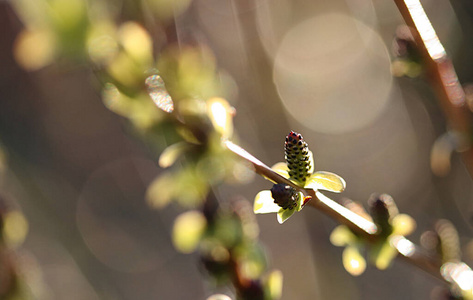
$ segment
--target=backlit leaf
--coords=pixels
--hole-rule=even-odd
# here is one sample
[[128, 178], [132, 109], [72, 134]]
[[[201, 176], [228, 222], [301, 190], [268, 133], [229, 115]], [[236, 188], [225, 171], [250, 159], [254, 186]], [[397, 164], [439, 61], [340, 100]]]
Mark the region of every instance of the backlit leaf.
[[282, 224], [290, 217], [296, 212], [297, 208], [291, 209], [283, 209], [281, 207], [277, 215], [277, 219], [280, 224]]
[[266, 280], [266, 281], [265, 285], [269, 292], [269, 299], [271, 300], [275, 300], [280, 299], [282, 295], [283, 281], [283, 273], [279, 270], [273, 270], [269, 275]]
[[342, 256], [344, 268], [348, 271], [347, 272], [354, 276], [358, 276], [360, 275], [365, 271], [366, 267], [366, 262], [362, 255], [360, 253], [358, 248], [354, 246], [349, 246], [344, 249]]
[[275, 204], [273, 199], [271, 195], [271, 191], [267, 190], [265, 190], [258, 193], [255, 198], [254, 207], [254, 213], [260, 214], [271, 213], [275, 213], [277, 212], [282, 208], [278, 206], [280, 205]]
[[159, 158], [159, 166], [163, 168], [165, 168], [169, 167], [174, 164], [174, 163], [179, 157], [181, 155], [189, 148], [189, 144], [188, 144], [184, 142], [180, 142], [170, 146], [165, 149], [162, 153]]
[[146, 193], [146, 199], [149, 205], [156, 208], [162, 208], [168, 204], [171, 201], [174, 194], [173, 184], [175, 179], [169, 174], [163, 174], [155, 180], [150, 184]]
[[277, 163], [271, 167], [272, 170], [282, 176], [287, 178], [289, 177], [287, 165], [285, 162], [279, 162]]
[[374, 263], [377, 268], [381, 270], [384, 270], [390, 266], [393, 260], [396, 256], [398, 252], [395, 248], [390, 245], [390, 243], [386, 242], [378, 246], [373, 247], [371, 251], [370, 256]]
[[173, 233], [172, 237], [173, 243], [176, 249], [183, 253], [190, 253], [194, 251], [198, 244], [205, 230], [206, 226], [206, 219], [204, 215], [200, 212], [196, 211], [189, 211], [178, 216], [175, 221], [173, 228]]
[[351, 232], [349, 228], [343, 225], [338, 225], [332, 232], [330, 236], [330, 242], [335, 246], [337, 246], [342, 247], [354, 242], [356, 238], [354, 234]]
[[313, 174], [309, 177], [305, 186], [307, 188], [311, 188], [315, 190], [325, 190], [338, 193], [342, 192], [346, 188], [346, 184], [343, 178], [336, 174], [330, 172], [320, 171]]
[[394, 230], [393, 234], [400, 235], [408, 235], [414, 231], [416, 227], [416, 223], [414, 219], [408, 215], [406, 214], [400, 214], [396, 216], [395, 216], [392, 221], [393, 230]]

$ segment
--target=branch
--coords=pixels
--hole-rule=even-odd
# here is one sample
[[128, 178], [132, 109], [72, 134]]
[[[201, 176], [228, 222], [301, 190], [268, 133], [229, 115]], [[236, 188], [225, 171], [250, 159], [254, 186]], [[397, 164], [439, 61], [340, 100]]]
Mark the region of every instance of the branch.
[[[277, 173], [245, 150], [229, 141], [225, 141], [224, 143], [228, 149], [242, 158], [251, 163], [256, 173], [276, 183], [283, 183], [291, 186], [305, 195], [313, 198], [306, 205], [314, 207], [334, 219], [341, 224], [345, 225], [368, 242], [373, 243], [379, 239], [377, 232], [377, 226], [372, 222], [351, 211], [328, 197], [317, 191], [300, 187]], [[398, 257], [439, 279], [448, 282], [440, 273], [441, 261], [426, 254], [421, 248], [402, 236], [398, 236], [393, 239], [392, 245], [400, 255]]]
[[[473, 120], [471, 112], [466, 103], [464, 91], [459, 81], [454, 67], [430, 22], [419, 0], [394, 0], [402, 16], [409, 27], [418, 49], [423, 59], [429, 81], [434, 88], [439, 100], [440, 106], [443, 110], [449, 126], [453, 130], [470, 138], [473, 125]], [[471, 177], [473, 177], [473, 148], [468, 144], [468, 149], [462, 153], [462, 158], [468, 169]]]

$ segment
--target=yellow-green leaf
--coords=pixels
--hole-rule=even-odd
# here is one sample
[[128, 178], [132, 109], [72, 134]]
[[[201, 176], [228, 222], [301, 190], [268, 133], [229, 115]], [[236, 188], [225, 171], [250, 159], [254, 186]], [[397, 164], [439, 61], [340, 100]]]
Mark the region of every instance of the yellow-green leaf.
[[146, 199], [149, 205], [156, 208], [162, 208], [168, 204], [171, 200], [174, 195], [174, 191], [173, 187], [174, 179], [170, 174], [164, 174], [154, 180], [149, 186], [146, 193]]
[[178, 159], [180, 155], [186, 151], [189, 147], [189, 146], [190, 145], [185, 142], [181, 142], [172, 145], [166, 148], [162, 153], [159, 158], [159, 166], [163, 168], [165, 168], [169, 167], [174, 164], [174, 162]]
[[272, 170], [282, 176], [287, 178], [289, 177], [287, 165], [285, 162], [279, 162], [277, 163], [271, 167]]
[[349, 228], [343, 225], [338, 225], [332, 232], [330, 236], [330, 240], [331, 242], [334, 246], [338, 246], [340, 247], [348, 245], [351, 243], [355, 242], [356, 238], [356, 236], [351, 232]]
[[272, 300], [276, 300], [280, 299], [282, 295], [283, 281], [283, 273], [279, 270], [273, 270], [268, 276], [266, 280], [265, 285], [269, 293], [269, 299]]
[[3, 236], [5, 241], [7, 245], [11, 247], [15, 247], [23, 243], [25, 239], [28, 232], [28, 227], [29, 229], [28, 223], [26, 219], [22, 213], [18, 211], [12, 211], [5, 214], [3, 224], [4, 222], [3, 229]]
[[344, 249], [342, 256], [344, 268], [348, 271], [347, 272], [354, 276], [358, 276], [360, 275], [365, 271], [366, 267], [366, 262], [362, 255], [360, 253], [358, 248], [354, 246], [349, 246]]
[[301, 211], [303, 207], [304, 201], [304, 194], [301, 192], [297, 192], [299, 196], [298, 195], [298, 200], [296, 208], [297, 211]]
[[172, 238], [175, 248], [179, 251], [183, 253], [190, 253], [194, 251], [198, 244], [205, 230], [206, 226], [206, 218], [201, 212], [197, 211], [189, 211], [178, 216], [175, 221], [173, 228], [173, 233]]
[[315, 190], [325, 190], [338, 193], [342, 192], [346, 188], [346, 184], [343, 178], [336, 174], [330, 172], [320, 171], [313, 174], [309, 177], [305, 186], [307, 188], [311, 188]]
[[378, 246], [372, 248], [371, 257], [376, 267], [381, 270], [384, 270], [390, 266], [393, 260], [396, 256], [398, 252], [397, 251], [393, 246], [391, 246], [389, 242], [385, 242]]
[[258, 193], [255, 198], [254, 207], [254, 213], [261, 214], [270, 213], [274, 213], [278, 212], [281, 208], [276, 203], [275, 205], [274, 200], [271, 195], [271, 191], [267, 190], [265, 190]]
[[404, 235], [402, 236], [408, 235], [414, 231], [416, 227], [416, 223], [414, 219], [408, 215], [406, 214], [400, 214], [396, 216], [395, 216], [392, 221], [393, 231], [394, 229], [393, 234], [398, 235]]
[[127, 53], [135, 62], [139, 62], [144, 67], [150, 66], [153, 60], [152, 55], [152, 40], [149, 34], [140, 24], [133, 22], [126, 22], [119, 27], [118, 35], [119, 39], [123, 48]]
[[297, 208], [291, 209], [283, 209], [281, 207], [277, 215], [277, 219], [280, 224], [282, 224], [290, 217], [295, 213], [296, 209]]

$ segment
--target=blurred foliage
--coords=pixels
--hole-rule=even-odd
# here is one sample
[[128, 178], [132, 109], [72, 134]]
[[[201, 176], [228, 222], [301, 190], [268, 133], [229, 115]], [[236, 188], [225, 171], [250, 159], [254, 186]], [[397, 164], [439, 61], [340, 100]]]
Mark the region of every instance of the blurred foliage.
[[[242, 183], [249, 180], [245, 165], [224, 147], [222, 140], [235, 139], [233, 121], [235, 110], [226, 99], [226, 86], [221, 80], [215, 57], [209, 48], [202, 44], [175, 45], [170, 42], [175, 39], [167, 26], [190, 5], [191, 0], [148, 0], [119, 2], [131, 12], [123, 14], [113, 1], [59, 0], [18, 0], [12, 2], [23, 20], [25, 28], [18, 36], [14, 48], [14, 55], [18, 63], [27, 70], [34, 71], [58, 62], [64, 66], [90, 65], [102, 85], [102, 98], [105, 106], [128, 121], [133, 131], [152, 147], [154, 153], [161, 152], [158, 161], [161, 168], [170, 168], [153, 181], [147, 192], [146, 198], [151, 207], [162, 208], [174, 202], [187, 211], [176, 217], [171, 238], [176, 249], [184, 253], [198, 252], [200, 263], [216, 284], [233, 284], [238, 299], [280, 299], [282, 289], [282, 272], [268, 270], [268, 263], [263, 247], [257, 242], [259, 230], [251, 208], [245, 200], [217, 199], [212, 189], [223, 183]], [[369, 244], [345, 226], [337, 226], [329, 238], [334, 245], [344, 247], [342, 260], [346, 271], [355, 276], [362, 274], [366, 267], [364, 252], [368, 251], [369, 261], [380, 269], [388, 268], [397, 253], [392, 243], [393, 237], [410, 234], [416, 228], [412, 217], [400, 213], [389, 195], [374, 196], [369, 202], [370, 214], [352, 202], [346, 206], [374, 223], [379, 228], [375, 243]], [[15, 248], [22, 243], [28, 231], [28, 223], [19, 210], [11, 210], [0, 206], [0, 298], [5, 299], [32, 299], [34, 294], [15, 262]], [[286, 141], [286, 162], [274, 165], [272, 169], [299, 187], [341, 193], [345, 188], [345, 181], [336, 174], [315, 170], [312, 152], [299, 134], [291, 131]], [[461, 291], [456, 295], [471, 299], [471, 281], [457, 280], [459, 275], [469, 279], [473, 273], [470, 268], [460, 261], [457, 251], [450, 247], [457, 245], [458, 237], [445, 222], [437, 229], [438, 247], [444, 261], [443, 274], [446, 280], [456, 283]], [[397, 57], [391, 65], [392, 73], [396, 76], [418, 77], [422, 72], [419, 55], [411, 38], [405, 28], [398, 31], [394, 48]], [[280, 202], [294, 201], [295, 205], [278, 206], [271, 191], [265, 189], [256, 196], [253, 209], [255, 213], [277, 213], [279, 224], [285, 221], [309, 201], [301, 194], [291, 194]], [[157, 23], [151, 34], [145, 14], [152, 14]], [[215, 295], [208, 298], [214, 300], [228, 299], [226, 295]], [[5, 164], [0, 151], [0, 168]]]
[[394, 55], [394, 58], [391, 65], [391, 71], [394, 76], [399, 77], [405, 76], [411, 78], [416, 78], [420, 76], [423, 72], [422, 63], [422, 59], [420, 54], [417, 48], [416, 44], [408, 26], [404, 25], [398, 27], [396, 31], [392, 46], [392, 51]]
[[[21, 247], [28, 233], [28, 223], [23, 213], [17, 203], [12, 199], [5, 197], [2, 190], [0, 193], [0, 299], [9, 300], [18, 300], [39, 299], [44, 296], [44, 284], [41, 279], [41, 275], [34, 258], [29, 254], [22, 251]], [[0, 183], [3, 183], [3, 178], [8, 166], [7, 161], [7, 153], [0, 144]]]
[[369, 199], [370, 215], [365, 211], [362, 206], [352, 201], [346, 200], [345, 206], [354, 212], [375, 223], [378, 229], [376, 241], [371, 244], [342, 224], [335, 228], [331, 234], [330, 240], [334, 246], [345, 247], [343, 254], [343, 264], [347, 272], [355, 276], [361, 275], [366, 270], [366, 262], [363, 254], [366, 248], [368, 252], [369, 261], [374, 264], [377, 268], [383, 270], [389, 267], [398, 252], [392, 244], [391, 239], [394, 237], [407, 235], [413, 232], [416, 226], [414, 220], [409, 216], [405, 214], [400, 214], [393, 200], [389, 195], [383, 194], [382, 196], [374, 195]]
[[[258, 229], [250, 209], [241, 201], [233, 203], [225, 209], [213, 195], [212, 187], [226, 181], [236, 183], [246, 180], [242, 172], [236, 172], [240, 164], [220, 141], [233, 137], [233, 121], [234, 110], [224, 98], [225, 90], [220, 81], [215, 59], [210, 49], [202, 45], [159, 45], [159, 54], [155, 52], [153, 37], [143, 25], [135, 21], [119, 22], [110, 3], [103, 1], [66, 0], [34, 1], [23, 0], [16, 3], [16, 7], [23, 17], [26, 28], [18, 37], [14, 51], [17, 61], [27, 70], [36, 70], [58, 60], [70, 63], [92, 63], [98, 77], [103, 85], [102, 93], [104, 104], [111, 110], [129, 120], [136, 133], [151, 145], [155, 151], [162, 151], [158, 164], [164, 168], [173, 167], [170, 171], [165, 172], [150, 185], [146, 197], [151, 206], [161, 208], [174, 201], [184, 208], [191, 209], [176, 218], [173, 230], [173, 242], [177, 250], [188, 254], [198, 249], [207, 272], [219, 283], [232, 282], [240, 299], [278, 299], [282, 293], [281, 273], [270, 273], [263, 279], [267, 266], [264, 252], [257, 242]], [[135, 8], [149, 9], [162, 24], [170, 22], [190, 4], [189, 0], [172, 1], [152, 0], [136, 1]], [[25, 225], [18, 216], [13, 215], [8, 220], [24, 232]], [[7, 230], [8, 236], [12, 243], [16, 241]], [[161, 33], [167, 34], [163, 25]]]

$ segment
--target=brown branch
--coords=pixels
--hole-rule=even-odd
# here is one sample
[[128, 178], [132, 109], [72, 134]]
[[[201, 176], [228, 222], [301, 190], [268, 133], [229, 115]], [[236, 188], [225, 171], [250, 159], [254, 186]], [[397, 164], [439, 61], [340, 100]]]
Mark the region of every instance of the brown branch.
[[[440, 42], [419, 0], [394, 0], [403, 18], [410, 29], [418, 50], [422, 56], [428, 78], [436, 93], [441, 107], [444, 112], [449, 128], [470, 138], [473, 122], [473, 118], [465, 99], [465, 93], [459, 81], [455, 70], [451, 61], [447, 55], [443, 46]], [[462, 152], [462, 157], [470, 173], [473, 178], [473, 148], [468, 144], [468, 150]]]

